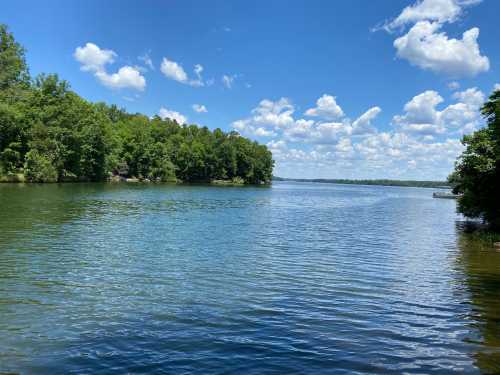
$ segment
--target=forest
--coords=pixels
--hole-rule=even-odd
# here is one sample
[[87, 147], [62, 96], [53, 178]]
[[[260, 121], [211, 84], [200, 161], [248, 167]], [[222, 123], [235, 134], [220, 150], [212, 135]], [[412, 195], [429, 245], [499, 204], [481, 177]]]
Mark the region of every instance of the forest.
[[263, 184], [271, 181], [274, 162], [271, 153], [266, 147], [241, 136], [236, 132], [225, 132], [220, 129], [211, 130], [193, 125], [180, 125], [173, 120], [128, 113], [114, 105], [88, 102], [70, 89], [70, 85], [55, 74], [43, 74], [32, 78], [27, 67], [24, 48], [16, 42], [6, 25], [0, 25], [0, 182], [76, 182], [133, 179], [146, 181], [183, 182], [201, 182], [222, 181], [245, 184]]

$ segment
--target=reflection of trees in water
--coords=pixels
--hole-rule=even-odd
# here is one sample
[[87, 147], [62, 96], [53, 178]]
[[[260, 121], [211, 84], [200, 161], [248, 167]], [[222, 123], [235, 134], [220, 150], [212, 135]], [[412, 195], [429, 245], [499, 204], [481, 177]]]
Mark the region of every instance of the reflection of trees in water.
[[20, 240], [23, 234], [28, 235], [38, 227], [46, 225], [59, 225], [78, 218], [84, 213], [88, 206], [82, 196], [97, 192], [103, 188], [96, 184], [0, 184], [0, 219], [2, 234], [0, 238], [0, 245], [7, 244], [12, 240]]
[[464, 283], [471, 295], [471, 320], [481, 336], [480, 338], [472, 338], [472, 342], [477, 342], [481, 347], [474, 355], [476, 365], [484, 374], [495, 374], [500, 373], [500, 252], [495, 251], [491, 246], [465, 232], [459, 227], [458, 234], [458, 246], [460, 251], [458, 261], [459, 267], [464, 270], [465, 278]]

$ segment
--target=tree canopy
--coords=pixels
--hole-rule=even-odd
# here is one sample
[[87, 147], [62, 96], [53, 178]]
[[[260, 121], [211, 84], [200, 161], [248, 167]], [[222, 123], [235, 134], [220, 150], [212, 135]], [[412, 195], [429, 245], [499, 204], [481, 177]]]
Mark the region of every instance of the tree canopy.
[[462, 195], [458, 201], [458, 210], [467, 217], [480, 218], [487, 222], [493, 229], [500, 230], [500, 89], [492, 94], [487, 102], [482, 106], [482, 113], [487, 122], [487, 126], [469, 135], [464, 136], [462, 142], [467, 147], [456, 163], [455, 171], [450, 175], [449, 180], [454, 187], [454, 192]]
[[42, 75], [31, 79], [25, 60], [24, 50], [16, 41], [5, 25], [0, 25], [0, 179], [9, 180], [13, 177], [32, 182], [93, 181], [102, 181], [114, 177], [147, 179], [157, 181], [171, 181], [202, 182], [214, 180], [236, 180], [251, 184], [265, 183], [271, 181], [273, 166], [272, 154], [267, 147], [240, 136], [237, 132], [224, 132], [219, 129], [212, 130], [194, 125], [181, 125], [174, 121], [156, 116], [151, 118], [141, 114], [131, 114], [113, 105], [89, 102], [72, 91], [69, 84], [54, 74]]

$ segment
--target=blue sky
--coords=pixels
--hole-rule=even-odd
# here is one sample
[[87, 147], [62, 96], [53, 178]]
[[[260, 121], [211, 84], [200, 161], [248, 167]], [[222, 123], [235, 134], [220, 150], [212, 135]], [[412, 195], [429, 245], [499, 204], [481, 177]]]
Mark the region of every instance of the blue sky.
[[0, 22], [8, 24], [19, 42], [26, 47], [31, 73], [56, 73], [70, 82], [74, 90], [89, 100], [113, 103], [132, 112], [166, 116], [212, 128], [233, 129], [270, 147], [276, 160], [275, 174], [286, 177], [443, 179], [451, 171], [455, 157], [461, 152], [460, 137], [484, 125], [478, 113], [480, 105], [500, 81], [499, 66], [500, 58], [498, 18], [500, 2], [494, 0], [348, 1], [110, 1], [19, 1], [2, 3]]

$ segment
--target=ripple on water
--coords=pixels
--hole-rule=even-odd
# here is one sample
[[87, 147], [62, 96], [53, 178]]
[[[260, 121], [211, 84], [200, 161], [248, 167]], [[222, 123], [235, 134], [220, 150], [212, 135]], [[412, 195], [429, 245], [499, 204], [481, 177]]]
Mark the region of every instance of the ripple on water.
[[84, 373], [323, 373], [403, 373], [494, 372], [500, 344], [498, 292], [500, 259], [488, 254], [488, 268], [456, 232], [454, 202], [432, 199], [430, 190], [392, 187], [279, 183], [270, 188], [222, 188], [198, 186], [80, 184], [82, 185], [0, 186], [0, 371], [31, 374]]

